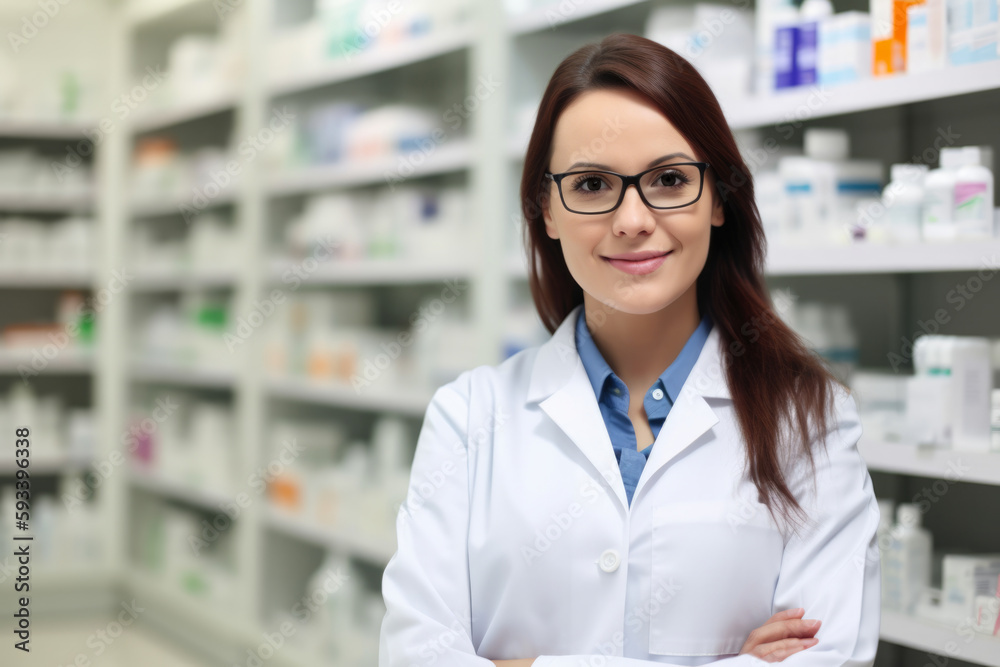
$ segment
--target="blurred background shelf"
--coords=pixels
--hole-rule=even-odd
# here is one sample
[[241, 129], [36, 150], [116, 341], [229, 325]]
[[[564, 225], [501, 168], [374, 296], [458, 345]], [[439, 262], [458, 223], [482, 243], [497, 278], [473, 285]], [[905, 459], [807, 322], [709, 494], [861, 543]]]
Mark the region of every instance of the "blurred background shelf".
[[41, 194], [14, 194], [7, 192], [0, 192], [0, 211], [12, 211], [28, 213], [63, 213], [89, 210], [94, 204], [94, 197], [92, 192], [76, 193], [53, 192]]
[[942, 656], [990, 667], [1000, 667], [1000, 638], [974, 633], [966, 627], [944, 625], [890, 611], [882, 611], [880, 635], [883, 640]]
[[220, 389], [232, 389], [236, 376], [233, 371], [222, 369], [211, 369], [200, 366], [187, 367], [151, 361], [136, 362], [131, 366], [130, 375], [131, 379], [139, 381], [172, 384], [193, 387]]
[[474, 41], [475, 33], [466, 27], [433, 33], [410, 39], [402, 43], [369, 51], [346, 55], [340, 60], [335, 60], [318, 69], [295, 72], [291, 75], [273, 76], [269, 85], [268, 94], [274, 97], [296, 93], [352, 80], [420, 62], [466, 48]]
[[73, 374], [88, 374], [94, 371], [97, 365], [93, 355], [86, 351], [65, 348], [58, 351], [56, 355], [51, 357], [46, 357], [41, 350], [0, 349], [0, 373], [19, 373], [22, 368], [36, 370], [40, 373]]
[[395, 553], [396, 547], [394, 543], [381, 543], [376, 540], [331, 527], [314, 524], [279, 508], [269, 507], [267, 511], [267, 520], [269, 527], [308, 542], [354, 556], [384, 567]]
[[[76, 458], [66, 455], [55, 456], [47, 455], [31, 456], [28, 469], [30, 475], [54, 475], [82, 471], [86, 469], [92, 464], [92, 460]], [[16, 473], [19, 468], [12, 460], [0, 461], [0, 475], [10, 475]]]
[[165, 129], [182, 124], [210, 117], [215, 115], [234, 111], [238, 105], [239, 101], [235, 93], [228, 91], [221, 91], [211, 96], [180, 104], [173, 108], [167, 108], [144, 114], [136, 118], [133, 124], [133, 131], [143, 133]]
[[270, 196], [283, 196], [299, 194], [330, 188], [342, 188], [391, 183], [408, 179], [457, 171], [469, 168], [472, 163], [472, 146], [466, 141], [454, 140], [432, 146], [428, 153], [417, 150], [400, 155], [350, 164], [344, 163], [299, 168], [268, 179], [267, 189]]
[[92, 288], [96, 279], [93, 271], [51, 270], [42, 271], [36, 270], [14, 270], [4, 267], [0, 272], [0, 289], [38, 288], [43, 289], [58, 287]]
[[789, 246], [773, 245], [769, 247], [767, 273], [773, 276], [798, 275], [834, 275], [880, 273], [920, 273], [959, 271], [996, 271], [1000, 266], [1000, 240], [986, 240], [948, 243], [921, 243], [890, 245], [864, 244], [837, 246]]
[[733, 100], [728, 107], [722, 104], [733, 130], [772, 125], [789, 124], [800, 121], [796, 113], [803, 118], [821, 118], [904, 105], [992, 90], [1000, 88], [1000, 69], [996, 62], [982, 62], [935, 71], [874, 78], [827, 88], [816, 87], [794, 88], [774, 96]]
[[356, 391], [349, 384], [293, 378], [270, 378], [266, 385], [268, 394], [272, 397], [314, 404], [375, 412], [389, 412], [421, 417], [429, 404], [432, 392], [418, 392], [411, 390], [389, 391], [383, 388], [374, 388]]
[[133, 485], [146, 491], [170, 498], [182, 503], [194, 505], [213, 512], [221, 512], [224, 505], [232, 502], [232, 498], [229, 494], [221, 493], [209, 488], [204, 488], [177, 480], [170, 479], [149, 471], [136, 468], [132, 468], [129, 472], [129, 478]]
[[975, 452], [940, 448], [920, 447], [907, 443], [881, 441], [870, 438], [863, 438], [859, 444], [859, 450], [870, 470], [963, 482], [1000, 486], [1000, 452]]
[[[390, 259], [376, 260], [342, 261], [338, 262], [334, 260], [307, 274], [306, 279], [310, 285], [318, 286], [327, 285], [368, 285], [402, 283], [430, 283], [453, 279], [468, 279], [473, 273], [473, 268], [459, 258], [447, 261], [430, 264], [421, 259], [411, 260]], [[271, 281], [277, 283], [294, 274], [292, 268], [301, 268], [301, 261], [272, 261]]]
[[0, 117], [0, 137], [72, 141], [84, 139], [87, 131], [93, 130], [96, 124], [92, 121], [75, 119], [71, 120], [49, 120], [29, 118], [20, 118]]
[[514, 35], [520, 35], [552, 29], [563, 25], [606, 14], [618, 10], [645, 4], [644, 0], [591, 0], [585, 3], [567, 3], [553, 2], [548, 5], [517, 13], [509, 17], [508, 24], [508, 31]]

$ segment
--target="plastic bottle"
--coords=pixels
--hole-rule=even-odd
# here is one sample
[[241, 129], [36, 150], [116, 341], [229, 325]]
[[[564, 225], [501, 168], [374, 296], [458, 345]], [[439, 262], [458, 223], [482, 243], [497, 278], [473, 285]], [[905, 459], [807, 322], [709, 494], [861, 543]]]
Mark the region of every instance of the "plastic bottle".
[[952, 211], [955, 193], [955, 185], [957, 172], [964, 159], [961, 148], [943, 148], [940, 154], [940, 167], [929, 172], [924, 183], [924, 201], [922, 230], [924, 239], [928, 241], [947, 241], [955, 238], [955, 226]]
[[[878, 499], [879, 519], [877, 530], [877, 543], [879, 548], [880, 560], [880, 567], [883, 579], [884, 579], [888, 570], [887, 561], [890, 551], [891, 531], [893, 523], [893, 518], [895, 514], [895, 501], [888, 499]], [[883, 606], [887, 606], [887, 589], [885, 585], [881, 585], [881, 598]]]
[[789, 88], [798, 85], [798, 76], [797, 54], [800, 34], [799, 30], [800, 20], [799, 10], [796, 6], [789, 4], [781, 4], [773, 7], [770, 18], [773, 32], [773, 90], [779, 90]]
[[829, 0], [805, 0], [802, 4], [800, 10], [799, 40], [796, 58], [798, 69], [798, 78], [797, 85], [808, 85], [816, 83], [818, 79], [819, 29], [821, 21], [833, 14], [833, 8]]
[[994, 178], [991, 169], [984, 165], [983, 149], [977, 146], [967, 146], [962, 149], [963, 164], [958, 170], [955, 177], [954, 208], [955, 234], [957, 238], [987, 238], [992, 236], [993, 225]]
[[890, 240], [906, 243], [921, 241], [921, 232], [922, 210], [924, 198], [924, 184], [928, 171], [927, 166], [918, 164], [893, 164], [890, 171], [892, 180], [883, 192], [881, 203], [885, 206]]
[[897, 522], [891, 529], [883, 583], [885, 590], [885, 607], [905, 613], [912, 613], [923, 591], [931, 585], [931, 560], [933, 539], [930, 532], [921, 526], [921, 513], [917, 504], [905, 503], [897, 507]]

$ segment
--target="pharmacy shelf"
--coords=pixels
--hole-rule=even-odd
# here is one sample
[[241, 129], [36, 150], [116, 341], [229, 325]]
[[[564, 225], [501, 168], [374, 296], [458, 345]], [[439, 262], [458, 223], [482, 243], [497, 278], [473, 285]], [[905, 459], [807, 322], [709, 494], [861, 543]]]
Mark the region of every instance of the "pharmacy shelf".
[[94, 271], [50, 270], [41, 271], [37, 269], [19, 270], [4, 267], [0, 272], [0, 289], [13, 289], [36, 288], [42, 289], [57, 288], [74, 288], [89, 289], [93, 288], [95, 280]]
[[219, 91], [212, 95], [204, 98], [182, 102], [173, 107], [154, 111], [137, 118], [133, 122], [132, 131], [139, 134], [147, 133], [172, 127], [185, 123], [210, 117], [235, 110], [239, 101], [234, 91]]
[[56, 191], [46, 194], [29, 194], [6, 192], [0, 193], [0, 211], [15, 211], [29, 213], [68, 213], [91, 209], [94, 201], [93, 192], [89, 191], [74, 193], [64, 193]]
[[131, 0], [126, 7], [126, 19], [134, 27], [163, 20], [202, 5], [209, 5], [209, 0]]
[[[20, 374], [22, 367], [40, 375], [51, 374], [88, 374], [92, 372], [95, 366], [93, 354], [89, 349], [80, 350], [66, 348], [59, 351], [57, 355], [51, 358], [45, 357], [42, 350], [28, 349], [0, 349], [0, 374]], [[34, 363], [36, 359], [36, 352], [43, 361], [44, 365], [36, 369]]]
[[1000, 486], [1000, 452], [977, 452], [925, 447], [919, 448], [911, 444], [884, 441], [862, 437], [859, 446], [859, 450], [869, 469], [885, 472]]
[[348, 55], [315, 68], [297, 72], [292, 76], [272, 77], [268, 93], [274, 97], [297, 93], [403, 67], [466, 48], [473, 42], [474, 32], [470, 27], [464, 26], [427, 34], [387, 47], [361, 51], [356, 55]]
[[[145, 218], [183, 215], [182, 206], [193, 207], [191, 196], [184, 199], [159, 199], [133, 202], [130, 206], [130, 214], [132, 218]], [[239, 199], [238, 186], [227, 188], [211, 199], [207, 203], [199, 212], [222, 207], [232, 205]]]
[[[91, 464], [92, 460], [71, 457], [67, 455], [51, 455], [39, 456], [33, 455], [29, 460], [28, 472], [33, 476], [38, 475], [55, 475], [85, 470]], [[11, 475], [20, 469], [14, 462], [12, 458], [0, 461], [0, 475]]]
[[271, 263], [271, 282], [276, 283], [287, 282], [285, 277], [296, 276], [304, 282], [314, 286], [397, 284], [432, 283], [456, 278], [467, 279], [472, 275], [473, 268], [464, 262], [444, 261], [433, 264], [410, 260], [388, 259], [348, 261], [331, 260], [325, 264], [318, 260], [320, 267], [311, 272], [306, 270], [303, 261], [277, 260]]
[[233, 272], [229, 272], [213, 274], [203, 273], [190, 273], [178, 271], [146, 272], [134, 271], [134, 279], [131, 286], [134, 290], [151, 292], [158, 291], [183, 291], [205, 289], [234, 289], [238, 281], [238, 276]]
[[249, 628], [238, 620], [240, 616], [235, 609], [225, 609], [214, 603], [168, 586], [153, 575], [137, 568], [133, 567], [126, 577], [126, 583], [148, 611], [172, 620], [182, 621], [203, 631], [205, 636], [239, 645], [257, 646], [261, 641], [260, 635]]
[[87, 121], [75, 120], [64, 121], [56, 120], [51, 121], [31, 119], [6, 118], [0, 120], [0, 137], [7, 138], [23, 138], [41, 140], [58, 140], [75, 141], [85, 138], [84, 132], [94, 129], [96, 123]]
[[432, 397], [432, 392], [419, 392], [410, 390], [396, 391], [377, 390], [373, 389], [358, 393], [348, 384], [340, 382], [323, 381], [293, 378], [270, 378], [266, 384], [266, 390], [271, 397], [281, 399], [348, 409], [394, 413], [417, 417], [423, 417]]
[[[526, 11], [509, 17], [508, 22], [508, 31], [513, 35], [522, 35], [559, 27], [568, 24], [584, 19], [641, 4], [645, 4], [646, 0], [592, 0], [585, 2], [566, 3], [555, 0], [546, 6]], [[568, 7], [563, 9], [560, 5]]]
[[335, 528], [321, 526], [273, 506], [268, 506], [266, 518], [267, 524], [273, 529], [298, 538], [304, 541], [365, 560], [383, 567], [388, 563], [396, 550], [397, 545], [357, 534], [352, 531], [339, 530]]
[[948, 243], [920, 243], [889, 245], [860, 243], [852, 245], [804, 246], [784, 246], [773, 244], [769, 246], [766, 273], [771, 276], [794, 275], [836, 275], [843, 274], [931, 272], [984, 270], [995, 272], [1000, 266], [1000, 239], [985, 239], [980, 241], [968, 241]]
[[382, 183], [388, 184], [419, 177], [465, 170], [471, 165], [473, 154], [468, 140], [456, 139], [432, 147], [428, 153], [418, 150], [407, 153], [357, 162], [347, 162], [290, 169], [271, 177], [266, 188], [271, 196], [286, 196], [302, 194], [333, 188], [345, 188]]
[[936, 71], [871, 78], [859, 82], [826, 88], [812, 86], [792, 89], [764, 97], [723, 101], [723, 109], [732, 129], [742, 129], [796, 122], [806, 119], [819, 118], [946, 98], [1000, 88], [1000, 69], [994, 61], [959, 66], [948, 67]]
[[978, 633], [971, 633], [966, 624], [947, 625], [891, 611], [883, 610], [881, 614], [880, 637], [884, 641], [979, 665], [994, 667], [1000, 667], [1000, 638]]
[[[99, 563], [90, 567], [82, 566], [32, 562], [30, 574], [30, 589], [33, 594], [65, 593], [75, 589], [89, 591], [107, 589], [115, 583], [115, 574]], [[12, 599], [16, 594], [12, 586], [4, 585], [0, 591], [0, 600]], [[13, 563], [12, 557], [8, 560]]]
[[191, 366], [189, 367], [150, 361], [139, 361], [133, 363], [130, 372], [131, 379], [151, 383], [161, 383], [211, 389], [232, 389], [235, 379], [235, 371], [227, 369], [207, 368]]
[[232, 497], [228, 494], [222, 493], [212, 489], [203, 488], [181, 481], [169, 479], [155, 473], [144, 470], [138, 467], [132, 467], [129, 472], [129, 479], [133, 485], [146, 491], [182, 502], [186, 504], [214, 511], [220, 511], [225, 504], [232, 502]]

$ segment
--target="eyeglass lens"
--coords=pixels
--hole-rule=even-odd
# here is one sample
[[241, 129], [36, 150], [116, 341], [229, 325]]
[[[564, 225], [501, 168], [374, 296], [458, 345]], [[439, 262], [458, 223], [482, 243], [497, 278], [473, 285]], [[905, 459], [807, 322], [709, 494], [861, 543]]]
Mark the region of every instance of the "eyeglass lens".
[[[701, 186], [702, 171], [695, 165], [666, 165], [641, 176], [640, 183], [642, 193], [650, 205], [658, 207], [677, 207], [693, 203], [698, 197]], [[615, 207], [621, 195], [623, 182], [620, 177], [604, 172], [581, 172], [566, 176], [561, 183], [562, 195], [566, 205], [571, 211], [595, 213], [609, 211]]]

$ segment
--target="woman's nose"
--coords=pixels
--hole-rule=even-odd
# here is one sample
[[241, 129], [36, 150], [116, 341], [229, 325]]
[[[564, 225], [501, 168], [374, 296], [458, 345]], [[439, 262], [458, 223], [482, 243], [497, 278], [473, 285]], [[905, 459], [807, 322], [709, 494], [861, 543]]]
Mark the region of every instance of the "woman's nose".
[[631, 185], [626, 189], [622, 203], [614, 213], [614, 230], [615, 234], [622, 233], [632, 236], [644, 231], [651, 232], [655, 226], [655, 218], [652, 211], [646, 205], [640, 196], [636, 186]]

